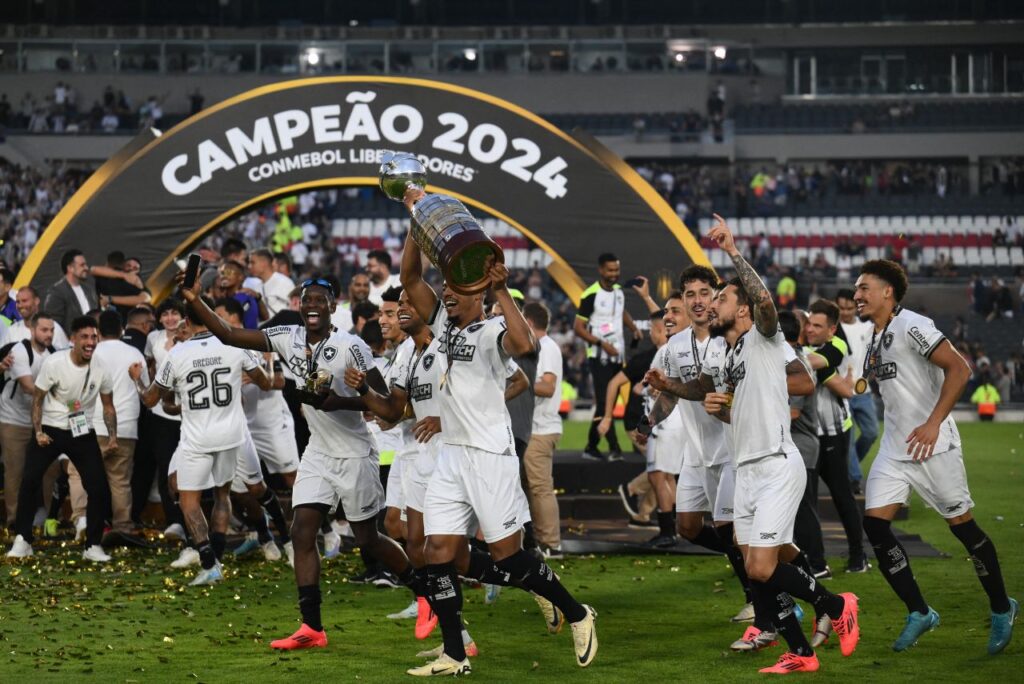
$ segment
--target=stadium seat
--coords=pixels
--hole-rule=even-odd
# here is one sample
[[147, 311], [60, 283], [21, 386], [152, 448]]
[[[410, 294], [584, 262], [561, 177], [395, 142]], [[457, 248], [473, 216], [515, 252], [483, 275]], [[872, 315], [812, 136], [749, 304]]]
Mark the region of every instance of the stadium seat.
[[964, 248], [965, 254], [965, 262], [968, 267], [976, 267], [981, 265], [981, 256], [979, 248], [975, 247]]
[[358, 237], [372, 237], [373, 233], [373, 219], [367, 218], [359, 219], [359, 228]]
[[334, 219], [331, 224], [331, 236], [336, 239], [345, 238], [346, 221], [343, 219]]
[[995, 262], [997, 267], [1007, 267], [1011, 266], [1011, 259], [1010, 252], [1011, 248], [1007, 247], [994, 247], [993, 249], [995, 253]]
[[[737, 219], [739, 220], [734, 223], [729, 223], [729, 225], [737, 225], [737, 235], [748, 237], [754, 236], [752, 219], [745, 217]], [[709, 231], [713, 224], [709, 223], [707, 229]], [[702, 234], [706, 234], [706, 231], [703, 231]]]
[[1009, 253], [1011, 266], [1015, 267], [1024, 266], [1024, 248], [1018, 247], [1011, 247]]
[[979, 250], [981, 265], [984, 267], [993, 267], [997, 265], [996, 263], [995, 248], [989, 247], [980, 247]]

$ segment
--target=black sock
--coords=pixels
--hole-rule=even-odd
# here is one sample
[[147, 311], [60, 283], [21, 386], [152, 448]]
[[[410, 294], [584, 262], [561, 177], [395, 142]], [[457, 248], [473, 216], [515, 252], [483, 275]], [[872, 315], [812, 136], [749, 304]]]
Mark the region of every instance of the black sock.
[[814, 572], [804, 551], [799, 551], [797, 555], [789, 563], [797, 567], [807, 574], [812, 577], [814, 576]]
[[69, 481], [67, 474], [63, 473], [54, 482], [48, 517], [52, 519], [60, 519], [60, 515], [64, 500], [68, 495], [70, 490]]
[[197, 550], [200, 556], [201, 566], [206, 570], [213, 568], [216, 563], [217, 559], [216, 555], [209, 539], [198, 545]]
[[1004, 613], [1010, 610], [1009, 600], [1005, 587], [996, 551], [994, 545], [973, 519], [961, 524], [950, 526], [950, 530], [961, 542], [967, 550], [974, 564], [977, 575], [989, 599], [992, 612], [997, 613]]
[[774, 618], [776, 611], [776, 605], [773, 594], [763, 583], [759, 582], [750, 581], [750, 594], [754, 608], [755, 616], [753, 625], [758, 629], [762, 631], [775, 631], [776, 629]]
[[249, 523], [257, 533], [260, 544], [265, 544], [273, 540], [272, 536], [269, 529], [266, 518], [261, 510]]
[[299, 607], [302, 617], [302, 622], [314, 630], [322, 632], [323, 628], [321, 618], [321, 591], [318, 585], [298, 586], [299, 602]]
[[273, 489], [267, 487], [265, 492], [258, 502], [270, 516], [278, 533], [281, 543], [284, 544], [290, 540], [288, 526], [284, 513], [277, 496]]
[[502, 571], [498, 568], [489, 554], [471, 550], [469, 564], [465, 576], [483, 583], [505, 586], [510, 586], [510, 578], [507, 572]]
[[368, 572], [372, 574], [376, 574], [380, 572], [382, 568], [380, 564], [373, 555], [368, 552], [364, 547], [360, 547], [360, 556]]
[[780, 561], [770, 579], [766, 584], [777, 595], [783, 592], [812, 604], [815, 609], [816, 613], [824, 613], [835, 620], [841, 617], [845, 604], [843, 598], [827, 590], [815, 578], [796, 566]]
[[217, 560], [222, 560], [226, 546], [226, 537], [225, 533], [215, 532], [211, 532], [209, 536], [212, 547], [216, 556]]
[[431, 597], [431, 606], [437, 616], [442, 632], [444, 653], [458, 661], [466, 660], [466, 653], [462, 638], [462, 607], [463, 599], [460, 584], [453, 563], [427, 565], [429, 593]]
[[724, 547], [724, 552], [733, 568], [734, 572], [744, 591], [746, 602], [751, 603], [753, 602], [750, 586], [750, 582], [745, 569], [745, 563], [741, 552], [734, 542], [734, 528], [733, 523], [728, 523], [715, 527], [715, 532], [719, 537]]
[[559, 608], [569, 622], [576, 622], [585, 618], [587, 614], [582, 605], [574, 599], [561, 583], [553, 571], [546, 564], [522, 550], [496, 563], [499, 570], [508, 574], [512, 585], [532, 592], [546, 599]]
[[322, 520], [320, 529], [322, 533], [326, 534], [332, 531], [332, 526], [330, 521], [326, 515]]
[[659, 529], [659, 534], [662, 536], [667, 536], [674, 537], [676, 533], [676, 529], [675, 520], [676, 516], [674, 511], [657, 511], [657, 518]]
[[899, 598], [904, 602], [909, 612], [928, 613], [928, 606], [922, 594], [911, 569], [909, 559], [904, 548], [896, 538], [892, 531], [890, 522], [876, 517], [864, 516], [864, 529], [870, 541], [883, 575]]
[[786, 641], [790, 651], [801, 656], [811, 656], [813, 652], [795, 615], [795, 605], [792, 598], [787, 592], [779, 591], [769, 583], [759, 583], [759, 592], [763, 592], [765, 596], [764, 601], [765, 606], [771, 605], [772, 614], [770, 619], [778, 632]]
[[710, 550], [723, 554], [727, 552], [727, 548], [732, 546], [731, 541], [727, 546], [723, 539], [714, 528], [708, 525], [703, 525], [700, 530], [690, 542], [704, 547]]
[[416, 597], [426, 597], [428, 593], [428, 588], [424, 576], [420, 573], [410, 564], [403, 571], [398, 574], [398, 579], [413, 592]]

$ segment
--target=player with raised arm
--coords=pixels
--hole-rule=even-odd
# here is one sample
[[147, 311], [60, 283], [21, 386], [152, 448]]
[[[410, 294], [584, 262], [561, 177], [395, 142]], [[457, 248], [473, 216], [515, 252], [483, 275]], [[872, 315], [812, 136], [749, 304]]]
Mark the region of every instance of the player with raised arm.
[[[792, 352], [779, 329], [777, 313], [772, 297], [755, 271], [742, 256], [725, 221], [718, 215], [709, 236], [730, 256], [738, 275], [719, 292], [710, 309], [715, 321], [711, 334], [724, 336], [728, 349], [724, 364], [725, 380], [732, 393], [713, 391], [712, 368], [703, 367], [700, 378], [680, 387], [687, 398], [703, 394], [705, 411], [730, 423], [736, 467], [734, 502], [734, 534], [742, 552], [755, 604], [772, 614], [776, 629], [790, 646], [775, 665], [760, 671], [767, 673], [813, 672], [819, 668], [818, 660], [801, 629], [791, 596], [804, 600], [831, 618], [844, 656], [852, 655], [859, 639], [857, 598], [852, 594], [832, 594], [800, 567], [784, 561], [783, 555], [792, 555], [795, 514], [805, 488], [806, 474], [801, 456], [790, 436], [787, 370]], [[800, 363], [807, 390], [813, 389], [813, 382]], [[664, 385], [663, 379], [652, 373], [651, 380]]]
[[1020, 605], [1007, 594], [994, 544], [980, 528], [970, 512], [974, 504], [969, 491], [959, 433], [950, 413], [971, 375], [967, 363], [929, 318], [899, 306], [909, 286], [901, 265], [887, 260], [867, 261], [861, 268], [854, 295], [859, 317], [875, 324], [864, 366], [864, 378], [875, 378], [885, 406], [883, 438], [867, 479], [864, 527], [886, 581], [908, 608], [907, 622], [892, 648], [900, 652], [915, 644], [919, 637], [939, 625], [939, 614], [925, 601], [912, 572], [906, 551], [891, 531], [891, 521], [913, 491], [942, 516], [969, 553], [991, 606], [991, 627], [988, 652], [996, 655], [1009, 644]]
[[257, 330], [235, 328], [219, 317], [198, 295], [198, 287], [180, 291], [197, 318], [225, 344], [261, 352], [276, 352], [297, 378], [303, 378], [308, 390], [300, 391], [311, 436], [300, 464], [292, 494], [293, 518], [291, 532], [302, 625], [292, 636], [271, 642], [271, 648], [286, 650], [327, 646], [327, 638], [321, 621], [320, 560], [315, 538], [324, 518], [340, 504], [345, 510], [358, 546], [365, 549], [415, 590], [416, 579], [412, 567], [400, 545], [378, 533], [375, 520], [385, 499], [380, 481], [377, 449], [362, 417], [366, 404], [344, 381], [345, 369], [353, 367], [367, 373], [373, 386], [384, 385], [379, 372], [372, 368], [372, 351], [359, 337], [334, 329], [330, 320], [336, 306], [334, 285], [319, 277], [302, 283], [300, 311], [304, 325], [289, 325]]
[[[172, 460], [172, 469], [176, 466], [177, 486], [185, 522], [199, 555], [202, 568], [190, 585], [213, 584], [223, 579], [220, 561], [231, 516], [230, 490], [238, 461], [243, 459], [248, 433], [241, 402], [243, 374], [263, 389], [270, 389], [270, 381], [254, 356], [241, 350], [227, 346], [213, 336], [195, 314], [196, 307], [190, 307], [186, 315], [194, 334], [191, 339], [173, 347], [157, 371], [154, 381], [147, 387], [141, 384], [141, 363], [129, 370], [143, 403], [150, 408], [160, 399], [169, 400], [176, 394], [181, 395], [181, 439]], [[202, 491], [213, 488], [214, 504], [209, 523], [201, 507]]]
[[[497, 567], [508, 575], [510, 584], [544, 597], [556, 607], [549, 622], [560, 626], [559, 611], [571, 623], [577, 663], [585, 667], [591, 663], [598, 649], [593, 610], [575, 600], [545, 563], [522, 550], [522, 524], [529, 519], [529, 509], [520, 483], [519, 466], [504, 397], [507, 359], [536, 349], [535, 338], [507, 289], [508, 269], [501, 263], [490, 264], [488, 275], [495, 296], [506, 317], [485, 320], [481, 295], [458, 295], [446, 285], [440, 299], [422, 277], [422, 253], [411, 237], [407, 238], [400, 277], [410, 303], [431, 328], [443, 353], [444, 371], [439, 383], [442, 443], [424, 501], [424, 526], [430, 597], [442, 629], [443, 653], [432, 663], [408, 672], [420, 676], [468, 674], [471, 669], [461, 634], [462, 591], [454, 562], [475, 519]], [[419, 189], [409, 189], [404, 200], [408, 209], [424, 195]]]

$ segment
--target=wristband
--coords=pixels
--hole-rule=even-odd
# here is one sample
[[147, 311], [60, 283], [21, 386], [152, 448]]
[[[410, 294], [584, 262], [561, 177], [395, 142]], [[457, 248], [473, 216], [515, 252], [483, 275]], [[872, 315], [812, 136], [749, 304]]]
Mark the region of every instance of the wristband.
[[357, 393], [361, 396], [365, 396], [369, 392], [369, 388], [368, 384], [364, 380], [364, 383], [356, 389]]
[[652, 434], [653, 428], [648, 416], [644, 415], [640, 420], [637, 427], [637, 432], [644, 436], [649, 436]]

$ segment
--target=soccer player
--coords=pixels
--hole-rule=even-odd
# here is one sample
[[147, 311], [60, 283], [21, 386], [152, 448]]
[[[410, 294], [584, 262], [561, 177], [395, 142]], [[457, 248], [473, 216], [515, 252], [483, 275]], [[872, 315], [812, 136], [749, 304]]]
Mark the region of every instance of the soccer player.
[[[408, 672], [419, 676], [468, 674], [471, 669], [461, 634], [462, 593], [454, 561], [475, 518], [497, 568], [508, 575], [510, 584], [545, 597], [571, 622], [577, 663], [584, 667], [592, 662], [598, 647], [593, 609], [576, 601], [544, 562], [522, 550], [521, 527], [530, 514], [521, 485], [510, 422], [504, 399], [507, 359], [536, 349], [536, 341], [507, 288], [508, 269], [502, 264], [491, 264], [488, 273], [489, 283], [506, 316], [485, 321], [481, 294], [459, 295], [446, 285], [440, 299], [422, 277], [422, 252], [410, 236], [406, 241], [401, 270], [402, 284], [413, 307], [430, 327], [444, 352], [445, 368], [439, 384], [442, 443], [424, 501], [424, 519], [429, 593], [443, 633], [443, 653], [432, 663]], [[414, 187], [406, 193], [405, 204], [409, 210], [424, 194]], [[554, 609], [550, 622], [561, 622]]]
[[[848, 376], [849, 356], [847, 344], [836, 332], [839, 321], [839, 310], [837, 304], [825, 299], [818, 299], [809, 308], [805, 331], [806, 342], [810, 345], [808, 360], [817, 375], [817, 388], [815, 392], [819, 421], [820, 448], [817, 465], [817, 474], [826, 484], [845, 531], [849, 553], [846, 572], [863, 574], [870, 568], [863, 545], [863, 531], [858, 507], [854, 498], [849, 475], [848, 451], [850, 443], [849, 431], [854, 426], [847, 400], [854, 395], [854, 389]], [[816, 577], [825, 578], [831, 575], [829, 567], [816, 569]], [[811, 482], [813, 493], [817, 494], [817, 480]]]
[[[734, 525], [736, 540], [743, 554], [754, 604], [772, 615], [776, 628], [790, 647], [774, 666], [760, 670], [767, 673], [813, 672], [820, 668], [818, 660], [801, 629], [791, 596], [808, 602], [831, 618], [844, 656], [852, 655], [859, 638], [856, 597], [852, 594], [834, 595], [799, 567], [782, 560], [797, 555], [792, 544], [795, 515], [805, 487], [806, 476], [803, 461], [790, 436], [787, 371], [790, 350], [778, 326], [777, 312], [772, 297], [754, 270], [741, 255], [723, 218], [716, 215], [716, 223], [709, 234], [730, 257], [739, 276], [722, 289], [708, 310], [715, 320], [710, 334], [724, 336], [728, 349], [723, 366], [728, 392], [715, 392], [714, 366], [706, 361], [698, 378], [681, 386], [683, 398], [704, 402], [705, 410], [731, 424], [736, 470], [734, 497]], [[660, 374], [650, 373], [649, 381], [657, 390], [667, 386]], [[811, 378], [804, 373], [807, 391], [814, 387]], [[664, 411], [657, 409], [651, 419], [662, 418]]]
[[888, 260], [873, 260], [862, 265], [854, 296], [860, 318], [872, 321], [874, 328], [865, 362], [865, 375], [876, 379], [885, 406], [883, 438], [867, 479], [864, 527], [884, 576], [909, 611], [906, 625], [892, 647], [900, 652], [915, 644], [919, 637], [939, 625], [939, 615], [925, 600], [914, 577], [906, 551], [891, 531], [891, 521], [913, 490], [949, 524], [951, 531], [967, 549], [991, 605], [991, 628], [988, 650], [992, 655], [1003, 650], [1010, 641], [1019, 603], [1007, 595], [994, 544], [980, 528], [970, 512], [974, 504], [969, 491], [959, 433], [950, 413], [971, 375], [968, 365], [930, 319], [899, 306], [909, 286], [901, 265]]
[[[862, 476], [860, 464], [866, 457], [878, 436], [879, 431], [877, 415], [873, 394], [868, 384], [860, 384], [863, 391], [848, 399], [853, 419], [860, 431], [859, 436], [854, 439], [854, 431], [849, 432], [851, 441], [849, 458], [850, 464], [849, 474], [855, 495], [861, 493], [861, 484]], [[870, 321], [862, 321], [858, 318], [853, 289], [842, 289], [837, 292], [836, 302], [840, 310], [840, 324], [849, 347], [851, 364], [854, 375], [854, 384], [863, 377], [863, 371], [867, 350], [874, 327]]]
[[[31, 413], [34, 437], [27, 450], [15, 525], [16, 537], [7, 557], [24, 558], [32, 555], [32, 531], [37, 499], [45, 472], [60, 454], [66, 454], [79, 472], [88, 497], [85, 559], [94, 562], [109, 562], [111, 558], [101, 546], [106, 513], [110, 505], [110, 493], [103, 462], [103, 454], [117, 451], [117, 416], [112, 394], [113, 382], [108, 371], [98, 363], [92, 363], [99, 336], [96, 320], [87, 316], [78, 316], [70, 322], [72, 348], [51, 354], [43, 361], [35, 381]], [[97, 398], [102, 402], [102, 418], [108, 432], [106, 443], [101, 448], [92, 425]]]
[[[303, 623], [292, 636], [271, 642], [271, 648], [286, 650], [327, 646], [327, 639], [321, 620], [320, 559], [315, 539], [325, 517], [340, 504], [344, 508], [358, 546], [364, 548], [410, 586], [416, 581], [412, 567], [401, 547], [378, 532], [375, 520], [385, 499], [380, 480], [377, 450], [361, 413], [368, 407], [344, 382], [344, 371], [351, 366], [368, 373], [373, 358], [369, 347], [356, 336], [333, 329], [330, 320], [336, 306], [334, 285], [319, 278], [303, 281], [300, 311], [305, 325], [278, 326], [261, 331], [235, 328], [222, 319], [198, 296], [197, 287], [180, 292], [191, 306], [190, 313], [226, 344], [261, 352], [276, 352], [297, 377], [310, 384], [313, 391], [303, 393], [305, 414], [312, 435], [301, 460], [292, 495], [293, 519], [291, 530], [296, 580]], [[375, 369], [369, 374], [375, 384], [384, 382]]]
[[[193, 333], [191, 339], [174, 346], [158, 369], [154, 382], [147, 387], [140, 383], [141, 365], [133, 367], [132, 376], [144, 404], [151, 407], [160, 399], [169, 399], [175, 393], [181, 396], [181, 437], [172, 461], [176, 471], [180, 505], [189, 532], [198, 552], [202, 569], [190, 584], [195, 585], [213, 584], [224, 579], [219, 558], [223, 555], [231, 512], [230, 491], [238, 462], [245, 459], [244, 450], [251, 447], [241, 401], [243, 375], [262, 389], [269, 390], [271, 381], [252, 354], [226, 345], [214, 337], [196, 313], [197, 307], [188, 308], [186, 316]], [[214, 504], [209, 523], [201, 507], [202, 491], [213, 488]], [[201, 302], [207, 307], [213, 302]]]

